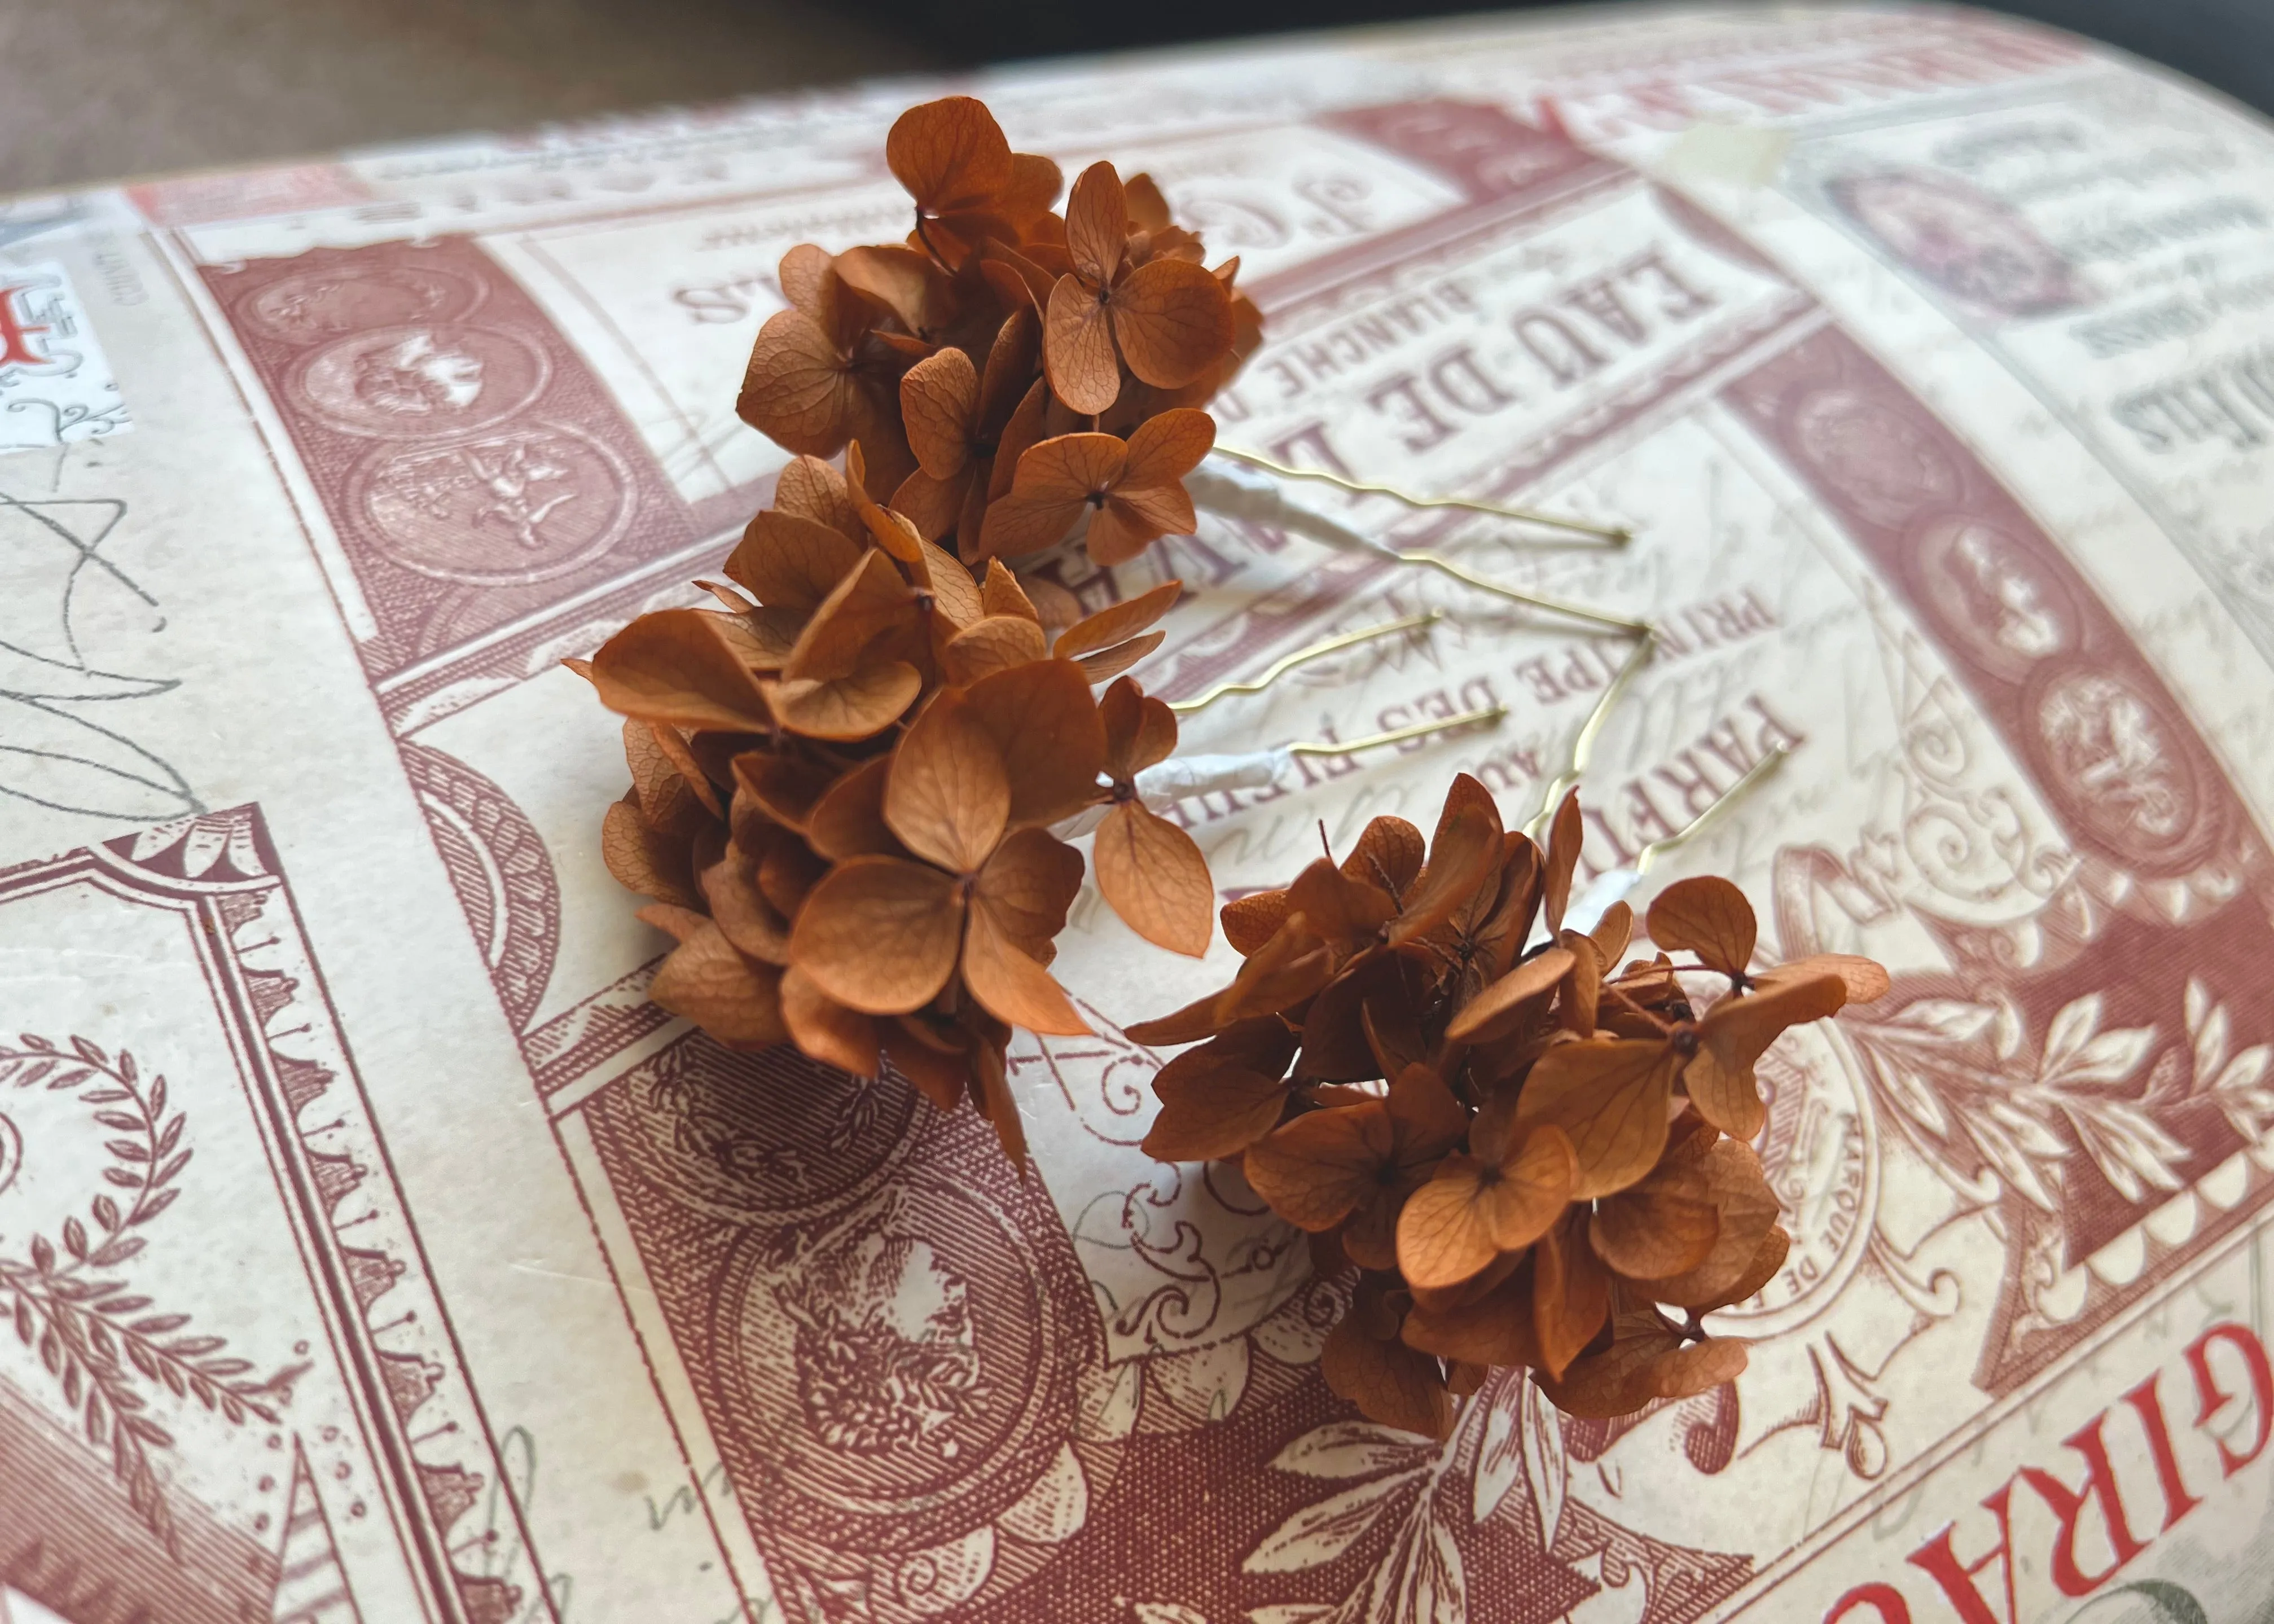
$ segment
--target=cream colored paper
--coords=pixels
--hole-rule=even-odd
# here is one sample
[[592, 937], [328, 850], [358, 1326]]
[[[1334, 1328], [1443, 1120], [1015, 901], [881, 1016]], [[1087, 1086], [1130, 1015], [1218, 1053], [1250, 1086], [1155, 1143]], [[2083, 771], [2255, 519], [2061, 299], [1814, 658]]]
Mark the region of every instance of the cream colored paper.
[[[1034, 1175], [1005, 1169], [982, 1124], [779, 1057], [726, 1056], [641, 996], [659, 947], [598, 861], [599, 814], [624, 781], [614, 726], [559, 662], [713, 569], [783, 459], [730, 410], [783, 249], [890, 236], [904, 209], [877, 157], [902, 86], [168, 182], [0, 207], [0, 283], [59, 275], [114, 372], [135, 432], [0, 455], [0, 1618], [1199, 1621], [2171, 1619], [2247, 1615], [2274, 1590], [2254, 1564], [2270, 1471], [2258, 1226], [2270, 1168], [2267, 499], [2274, 145], [2261, 121], [2066, 40], [1961, 13], [1779, 10], [1467, 23], [1001, 76], [983, 90], [1021, 147], [1147, 169], [1265, 304], [1270, 341], [1217, 409], [1225, 442], [1431, 490], [1482, 492], [1633, 527], [1627, 550], [1522, 548], [1510, 528], [1306, 494], [1345, 521], [1548, 592], [1655, 619], [1664, 646], [1605, 735], [1586, 786], [1593, 868], [1687, 821], [1773, 747], [1790, 760], [1653, 879], [1712, 868], [1746, 885], [1775, 955], [1863, 950], [1896, 972], [1892, 996], [1779, 1049], [1764, 1148], [1796, 1242], [1787, 1274], [1723, 1319], [1756, 1350], [1736, 1386], [1618, 1426], [1558, 1423], [1518, 1379], [1495, 1380], [1440, 1448], [1357, 1424], [1314, 1371], [1334, 1290], [1232, 1173], [1146, 1160], [1153, 1057], [1118, 1034], [1230, 974], [1145, 947], [1085, 894], [1057, 966], [1099, 1035], [1013, 1046]], [[1506, 721], [1181, 808], [1227, 891], [1273, 883], [1381, 811], [1427, 820], [1457, 769], [1528, 818], [1623, 645], [1457, 588], [1216, 519], [1109, 578], [1065, 577], [1096, 602], [1177, 575], [1192, 590], [1141, 676], [1173, 697], [1331, 632], [1430, 606], [1444, 619], [1192, 719], [1192, 751], [1364, 733], [1500, 702]]]

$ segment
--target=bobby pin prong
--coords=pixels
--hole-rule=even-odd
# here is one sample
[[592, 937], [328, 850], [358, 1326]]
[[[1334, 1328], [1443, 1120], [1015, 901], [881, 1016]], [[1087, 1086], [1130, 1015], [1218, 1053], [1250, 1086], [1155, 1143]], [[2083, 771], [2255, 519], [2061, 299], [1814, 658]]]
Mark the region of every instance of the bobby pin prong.
[[1266, 470], [1281, 477], [1321, 482], [1355, 494], [1382, 495], [1414, 509], [1459, 509], [1587, 536], [1615, 547], [1629, 545], [1633, 534], [1627, 527], [1605, 525], [1476, 498], [1425, 495], [1383, 484], [1355, 480], [1329, 471], [1285, 464], [1255, 452], [1216, 445], [1215, 454]]
[[1340, 756], [1441, 733], [1474, 724], [1496, 724], [1508, 715], [1507, 706], [1495, 705], [1349, 741], [1300, 741], [1284, 747], [1289, 755], [1299, 756]]
[[1565, 768], [1550, 781], [1537, 813], [1526, 826], [1536, 840], [1541, 836], [1550, 817], [1569, 791], [1582, 780], [1590, 764], [1595, 743], [1614, 709], [1656, 650], [1657, 635], [1653, 628], [1645, 627], [1630, 654], [1598, 698], [1575, 735]]
[[1228, 680], [1217, 683], [1192, 698], [1170, 702], [1170, 710], [1182, 716], [1195, 712], [1229, 695], [1261, 693], [1289, 672], [1303, 665], [1360, 643], [1434, 625], [1444, 618], [1442, 611], [1429, 610], [1393, 620], [1345, 632], [1294, 650], [1282, 657], [1253, 680]]
[[1637, 856], [1633, 869], [1638, 875], [1646, 874], [1660, 853], [1673, 849], [1692, 838], [1719, 817], [1734, 802], [1779, 769], [1791, 753], [1788, 747], [1781, 743], [1774, 746], [1740, 777], [1723, 793], [1684, 827], [1669, 835], [1643, 846]]

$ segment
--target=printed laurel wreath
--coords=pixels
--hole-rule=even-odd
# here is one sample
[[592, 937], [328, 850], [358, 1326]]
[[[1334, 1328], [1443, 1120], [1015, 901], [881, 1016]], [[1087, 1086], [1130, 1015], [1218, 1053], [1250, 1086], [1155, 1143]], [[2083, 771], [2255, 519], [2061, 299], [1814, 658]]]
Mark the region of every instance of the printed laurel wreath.
[[[1490, 792], [1465, 773], [1456, 778], [1432, 838], [1396, 816], [1373, 819], [1345, 861], [1315, 860], [1286, 889], [1243, 897], [1223, 910], [1225, 936], [1246, 959], [1231, 987], [1129, 1033], [1151, 1044], [1202, 1043], [1170, 1061], [1155, 1082], [1163, 1106], [1144, 1148], [1165, 1161], [1240, 1159], [1250, 1184], [1277, 1214], [1312, 1235], [1320, 1274], [1359, 1269], [1352, 1303], [1327, 1340], [1321, 1364], [1329, 1386], [1382, 1424], [1443, 1437], [1452, 1394], [1475, 1391], [1489, 1365], [1529, 1365], [1549, 1398], [1568, 1413], [1608, 1417], [1712, 1388], [1744, 1368], [1744, 1343], [1706, 1336], [1702, 1315], [1754, 1296], [1781, 1268], [1789, 1241], [1751, 1141], [1766, 1121], [1753, 1064], [1783, 1030], [1884, 993], [1888, 978], [1871, 960], [1827, 954], [1754, 974], [1755, 916], [1736, 886], [1710, 876], [1675, 882], [1648, 909], [1648, 937], [1697, 961], [1678, 966], [1663, 951], [1610, 973], [1627, 950], [1633, 914], [1619, 902], [1586, 934], [1562, 928], [1582, 837], [1576, 792], [1556, 811], [1547, 851], [1503, 826]], [[1703, 981], [1726, 989], [1702, 1014], [1688, 987]]]
[[[1086, 866], [1066, 837], [1095, 826], [1095, 878], [1108, 904], [1148, 941], [1196, 957], [1210, 944], [1215, 887], [1197, 845], [1138, 798], [1137, 776], [1175, 751], [1175, 715], [1123, 673], [1156, 646], [1177, 582], [1085, 615], [1069, 591], [1015, 563], [1081, 538], [1102, 567], [1195, 523], [1183, 480], [1214, 444], [1205, 403], [1256, 346], [1261, 319], [1144, 178], [1092, 165], [1056, 214], [1057, 166], [1013, 151], [982, 104], [956, 97], [911, 109], [892, 129], [887, 160], [916, 201], [909, 242], [830, 253], [802, 244], [781, 261], [785, 309], [763, 327], [737, 408], [795, 456], [710, 589], [723, 606], [643, 614], [577, 668], [620, 715], [633, 786], [603, 823], [606, 864], [677, 943], [653, 977], [651, 997], [737, 1049], [783, 1043], [862, 1077], [891, 1064], [943, 1109], [970, 1098], [1021, 1164], [1025, 1141], [1005, 1077], [1009, 1033], [1088, 1030], [1049, 967]], [[1429, 842], [1404, 819], [1376, 817], [1345, 861], [1315, 861], [1285, 890], [1241, 898], [1221, 915], [1245, 962], [1231, 987], [1130, 1034], [1187, 1049], [1163, 1068], [1148, 1151], [1169, 1161], [1239, 1159], [1256, 1192], [1314, 1241], [1321, 1273], [1359, 1272], [1321, 1359], [1329, 1385], [1383, 1424], [1443, 1435], [1450, 1404], [1493, 1365], [1526, 1365], [1565, 1410], [1611, 1416], [1717, 1385], [1743, 1367], [1743, 1344], [1706, 1336], [1700, 1317], [1761, 1289], [1788, 1244], [1751, 1140], [1766, 1119], [1751, 1068], [1780, 1032], [1886, 988], [1869, 960], [1827, 956], [1754, 974], [1751, 909], [1726, 880], [1679, 881], [1651, 906], [1647, 932], [1662, 952], [1614, 974], [1633, 921], [1621, 903], [1585, 934], [1562, 929], [1581, 835], [1576, 798], [1559, 808], [1547, 851], [1503, 826], [1490, 793], [1461, 776]], [[1703, 977], [1727, 989], [1701, 1013], [1690, 990]]]
[[1175, 749], [1175, 717], [1121, 673], [1161, 642], [1150, 627], [1178, 598], [1177, 582], [1087, 615], [1066, 589], [1008, 562], [1060, 545], [1082, 522], [1090, 558], [1110, 566], [1195, 523], [1183, 478], [1211, 448], [1215, 423], [1200, 409], [1257, 343], [1260, 317], [1233, 289], [1238, 261], [1204, 269], [1200, 239], [1171, 223], [1157, 187], [1098, 162], [1079, 177], [1061, 218], [1056, 164], [1013, 151], [983, 105], [953, 97], [911, 109], [892, 126], [887, 161], [916, 201], [909, 244], [787, 252], [779, 275], [788, 304], [761, 329], [737, 406], [742, 418], [796, 455], [727, 562], [718, 609], [672, 608], [640, 616], [578, 668], [621, 716], [633, 788], [606, 816], [602, 848], [612, 874], [655, 902], [641, 914], [678, 939], [651, 986], [652, 999], [737, 1048], [789, 1041], [817, 1060], [872, 1077], [887, 1057], [943, 1109], [971, 1096], [1018, 1161], [1024, 1143], [1003, 1077], [1010, 1027], [1065, 1034], [1088, 1027], [1047, 968], [1085, 870], [1081, 855], [1051, 830], [1096, 818], [1096, 878], [1108, 902], [1148, 940], [1198, 956], [1211, 939], [1212, 881], [1192, 838], [1137, 800], [1133, 778]]

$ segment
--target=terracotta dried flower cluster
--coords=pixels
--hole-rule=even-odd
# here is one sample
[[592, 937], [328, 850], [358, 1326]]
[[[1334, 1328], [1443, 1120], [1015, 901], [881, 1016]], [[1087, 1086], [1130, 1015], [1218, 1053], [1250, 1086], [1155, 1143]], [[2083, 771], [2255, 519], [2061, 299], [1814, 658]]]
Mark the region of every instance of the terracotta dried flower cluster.
[[1442, 1436], [1453, 1394], [1474, 1390], [1489, 1365], [1525, 1365], [1556, 1405], [1577, 1415], [1613, 1416], [1711, 1388], [1744, 1368], [1744, 1344], [1706, 1336], [1700, 1317], [1758, 1292], [1783, 1265], [1788, 1241], [1751, 1141], [1766, 1120], [1753, 1065], [1782, 1031], [1885, 991], [1886, 974], [1870, 960], [1831, 954], [1754, 973], [1755, 917], [1741, 891], [1718, 877], [1687, 878], [1660, 893], [1645, 919], [1657, 953], [1624, 965], [1633, 914], [1622, 902], [1585, 934], [1563, 927], [1582, 832], [1576, 795], [1559, 808], [1546, 851], [1502, 825], [1490, 793], [1466, 774], [1456, 779], [1432, 838], [1398, 817], [1375, 818], [1344, 861], [1315, 860], [1285, 889], [1245, 897], [1224, 909], [1224, 933], [1246, 960], [1230, 987], [1130, 1033], [1148, 1044], [1193, 1043], [1157, 1075], [1161, 1110], [1145, 1148], [1167, 1161], [1236, 1159], [1273, 1210], [1310, 1234], [1322, 1274], [1359, 1268], [1352, 1306], [1329, 1335], [1321, 1361], [1329, 1384], [1381, 1423]]
[[856, 247], [835, 255], [802, 244], [783, 258], [779, 282], [791, 306], [767, 320], [754, 348], [737, 407], [742, 418], [794, 453], [828, 457], [855, 446], [855, 477], [930, 541], [949, 538], [965, 562], [1029, 554], [1060, 542], [1086, 516], [1088, 552], [1100, 566], [1126, 562], [1162, 535], [1190, 532], [1195, 512], [1181, 482], [1213, 445], [1214, 421], [1201, 410], [1260, 342], [1261, 314], [1235, 288], [1239, 260], [1207, 268], [1201, 238], [1174, 224], [1158, 187], [1142, 174], [1124, 182], [1110, 162], [1094, 163], [1073, 182], [1063, 216], [1052, 211], [1061, 173], [1049, 158], [1015, 153], [983, 103], [959, 96], [914, 107], [896, 122], [886, 142], [889, 168], [915, 199], [915, 224], [906, 244]]
[[651, 996], [735, 1047], [793, 1042], [811, 1057], [870, 1077], [887, 1058], [943, 1108], [972, 1096], [1017, 1160], [1024, 1146], [1003, 1077], [1009, 1028], [1072, 1034], [1088, 1028], [1047, 968], [1085, 870], [1082, 857], [1052, 829], [1096, 814], [1096, 878], [1108, 903], [1148, 939], [1187, 954], [1207, 950], [1216, 896], [1192, 838], [1137, 800], [1134, 778], [1175, 749], [1175, 717], [1122, 673], [1161, 641], [1148, 628], [1177, 600], [1177, 582], [1087, 615], [1065, 589], [1007, 562], [1063, 541], [1086, 514], [1092, 557], [1114, 563], [1194, 520], [1181, 479], [1211, 447], [1213, 420], [1197, 409], [1255, 342], [1254, 309], [1231, 292], [1236, 264], [1204, 269], [1199, 239], [1171, 225], [1156, 188], [1098, 163], [1077, 180], [1065, 218], [1050, 212], [1059, 173], [1049, 161], [1012, 152], [983, 106], [954, 97], [912, 109], [892, 127], [887, 157], [916, 200], [910, 245], [792, 250], [780, 267], [788, 308], [761, 330], [739, 402], [741, 416], [797, 454], [711, 589], [722, 605], [641, 615], [580, 667], [625, 725], [632, 789], [606, 816], [603, 853], [618, 880], [656, 901], [642, 915], [677, 937]]
[[[1015, 564], [1081, 533], [1094, 561], [1111, 566], [1195, 520], [1183, 480], [1214, 444], [1205, 402], [1256, 345], [1261, 326], [1229, 263], [1211, 270], [1148, 180], [1092, 165], [1057, 214], [1058, 167], [1013, 151], [978, 102], [956, 97], [914, 108], [892, 127], [886, 156], [915, 202], [907, 243], [785, 256], [782, 311], [757, 337], [737, 410], [795, 455], [710, 590], [720, 605], [643, 614], [577, 667], [624, 723], [632, 786], [603, 823], [607, 865], [675, 941], [651, 995], [734, 1048], [780, 1044], [863, 1077], [890, 1063], [944, 1109], [970, 1098], [1020, 1162], [1024, 1140], [1005, 1076], [1011, 1028], [1077, 1034], [1087, 1022], [1048, 969], [1086, 868], [1069, 836], [1095, 825], [1095, 879], [1107, 903], [1152, 943], [1198, 956], [1211, 940], [1214, 883], [1193, 840], [1139, 799], [1137, 777], [1176, 749], [1175, 715], [1124, 673], [1155, 646], [1177, 582], [1087, 615], [1065, 587]], [[1355, 1291], [1322, 1356], [1329, 1382], [1382, 1423], [1437, 1434], [1488, 1365], [1525, 1365], [1565, 1410], [1611, 1416], [1717, 1385], [1743, 1367], [1744, 1346], [1706, 1336], [1701, 1316], [1757, 1292], [1781, 1267], [1788, 1242], [1751, 1141], [1766, 1120], [1753, 1065], [1780, 1033], [1886, 989], [1870, 961], [1831, 955], [1754, 974], [1752, 912], [1725, 880], [1680, 881], [1649, 908], [1653, 955], [1624, 965], [1632, 914], [1620, 903], [1586, 933], [1564, 928], [1581, 834], [1576, 799], [1559, 808], [1546, 850], [1503, 826], [1491, 794], [1461, 776], [1430, 838], [1400, 818], [1376, 817], [1345, 861], [1314, 861], [1288, 888], [1240, 898], [1221, 917], [1245, 962], [1230, 987], [1130, 1035], [1187, 1049], [1158, 1073], [1162, 1109], [1145, 1147], [1168, 1161], [1236, 1159], [1271, 1207], [1311, 1235], [1322, 1273], [1357, 1266]]]

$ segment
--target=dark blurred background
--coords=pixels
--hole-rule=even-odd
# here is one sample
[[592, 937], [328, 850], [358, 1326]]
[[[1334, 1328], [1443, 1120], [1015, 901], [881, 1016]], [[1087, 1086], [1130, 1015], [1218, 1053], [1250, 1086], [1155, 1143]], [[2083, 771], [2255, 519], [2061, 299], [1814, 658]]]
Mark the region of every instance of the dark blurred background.
[[[1474, 5], [1373, 0], [0, 0], [0, 193], [165, 170], [237, 164], [477, 128], [504, 129], [616, 110], [1007, 59], [1478, 10]], [[2004, 0], [2002, 8], [2089, 33], [2195, 75], [2263, 108], [2274, 107], [2274, 0]]]

